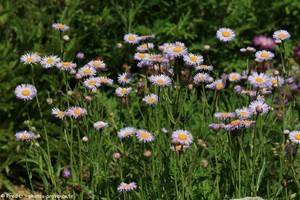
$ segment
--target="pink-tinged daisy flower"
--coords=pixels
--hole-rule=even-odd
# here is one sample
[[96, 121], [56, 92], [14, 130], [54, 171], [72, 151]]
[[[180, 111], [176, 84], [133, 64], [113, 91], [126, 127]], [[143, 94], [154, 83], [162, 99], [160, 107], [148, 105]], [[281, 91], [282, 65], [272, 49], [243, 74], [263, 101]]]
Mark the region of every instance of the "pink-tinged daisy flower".
[[251, 102], [249, 106], [249, 109], [254, 115], [267, 113], [269, 111], [270, 107], [266, 104], [264, 100], [256, 100], [252, 102]]
[[255, 54], [256, 59], [258, 62], [262, 62], [272, 60], [274, 57], [274, 53], [273, 53], [269, 51], [263, 50], [261, 51], [257, 51]]
[[108, 123], [103, 121], [98, 121], [94, 123], [93, 126], [96, 130], [100, 130], [103, 129], [108, 126]]
[[135, 44], [139, 43], [141, 39], [138, 35], [130, 33], [123, 36], [125, 37], [123, 38], [125, 43], [134, 44]]
[[221, 28], [217, 31], [216, 35], [219, 40], [223, 42], [228, 42], [234, 39], [235, 38], [235, 34], [233, 30], [228, 28]]
[[244, 107], [240, 109], [236, 109], [235, 112], [238, 118], [243, 119], [247, 119], [251, 117], [252, 113], [249, 109], [248, 107]]
[[224, 128], [225, 126], [225, 124], [221, 123], [212, 123], [211, 125], [210, 123], [208, 127], [214, 131], [219, 131], [219, 130]]
[[140, 61], [145, 60], [146, 61], [150, 59], [150, 54], [146, 53], [138, 53], [140, 52], [134, 54], [134, 59]]
[[277, 88], [277, 87], [281, 87], [284, 83], [285, 82], [283, 77], [279, 76], [273, 76], [275, 77], [271, 77], [271, 81], [272, 87]]
[[296, 130], [297, 131], [293, 131], [289, 132], [289, 139], [293, 142], [297, 144], [300, 144], [300, 131]]
[[154, 44], [152, 43], [143, 43], [145, 44], [141, 44], [141, 45], [137, 47], [137, 51], [141, 52], [145, 52], [149, 50], [154, 48]]
[[77, 65], [75, 63], [71, 62], [60, 62], [58, 63], [57, 63], [56, 67], [61, 70], [64, 71], [69, 71], [69, 72], [75, 69]]
[[134, 190], [137, 189], [137, 184], [134, 182], [128, 183], [128, 184], [123, 182], [121, 183], [120, 184], [117, 189], [119, 193], [120, 192], [129, 192]]
[[130, 83], [132, 79], [132, 75], [130, 73], [126, 72], [123, 73], [118, 75], [118, 83], [122, 85], [125, 85]]
[[23, 141], [28, 142], [33, 140], [37, 138], [37, 137], [33, 132], [25, 130], [20, 131], [16, 132], [15, 137], [17, 141]]
[[251, 127], [255, 124], [255, 121], [248, 120], [244, 120], [239, 119], [235, 120], [234, 120], [230, 122], [231, 123], [225, 125], [224, 128], [226, 130], [232, 132], [240, 130]]
[[256, 46], [261, 48], [262, 49], [274, 49], [275, 45], [276, 45], [274, 40], [272, 38], [261, 35], [257, 36], [256, 35], [253, 39], [253, 44]]
[[187, 48], [186, 48], [184, 43], [180, 42], [175, 42], [175, 43], [170, 45], [170, 46], [167, 47], [165, 52], [172, 57], [180, 57], [186, 54], [187, 54]]
[[288, 39], [292, 36], [285, 30], [278, 30], [274, 32], [273, 37], [275, 40], [279, 40], [283, 41]]
[[214, 112], [214, 117], [219, 120], [224, 120], [231, 119], [236, 117], [235, 113], [231, 112], [216, 112], [215, 114]]
[[113, 84], [113, 80], [105, 76], [100, 76], [98, 77], [99, 79], [100, 84], [112, 86]]
[[65, 112], [60, 110], [61, 109], [54, 107], [56, 108], [53, 108], [51, 112], [53, 116], [57, 118], [62, 119], [65, 117]]
[[206, 73], [197, 73], [193, 78], [193, 83], [196, 85], [198, 85], [202, 83], [208, 83], [213, 82], [213, 78]]
[[129, 94], [132, 90], [132, 88], [131, 87], [125, 88], [119, 87], [115, 90], [115, 94], [119, 97], [124, 97], [128, 95], [129, 95]]
[[213, 70], [213, 66], [212, 65], [208, 65], [202, 64], [195, 67], [196, 72], [197, 71], [212, 71]]
[[154, 139], [154, 137], [152, 133], [148, 131], [143, 129], [140, 129], [136, 131], [136, 136], [140, 142], [145, 142], [143, 143], [152, 142]]
[[250, 84], [256, 88], [263, 88], [270, 87], [271, 85], [271, 81], [269, 76], [263, 73], [258, 74], [256, 71], [255, 73], [252, 73], [248, 78], [248, 82], [249, 80]]
[[231, 82], [236, 82], [240, 80], [241, 80], [241, 75], [239, 73], [233, 72], [228, 75], [228, 80]]
[[39, 62], [40, 62], [41, 58], [37, 53], [27, 53], [23, 55], [22, 55], [20, 59], [22, 63], [27, 64], [35, 64]]
[[87, 63], [87, 65], [91, 66], [92, 67], [97, 70], [104, 70], [106, 68], [106, 64], [101, 60], [99, 59], [97, 60], [93, 60]]
[[188, 55], [184, 55], [183, 60], [184, 58], [184, 62], [188, 65], [193, 66], [197, 66], [199, 65], [204, 61], [203, 56], [190, 53]]
[[160, 75], [153, 75], [149, 77], [149, 81], [154, 85], [161, 87], [163, 87], [171, 85], [172, 81], [170, 77], [162, 74]]
[[37, 95], [37, 91], [35, 87], [33, 85], [27, 84], [20, 84], [22, 85], [18, 85], [15, 89], [15, 94], [18, 99], [21, 99], [26, 101], [27, 100], [31, 100]]
[[206, 88], [213, 89], [218, 91], [224, 89], [226, 85], [225, 84], [223, 80], [221, 79], [219, 79], [210, 84], [206, 86]]
[[47, 69], [52, 67], [56, 65], [56, 64], [60, 62], [60, 58], [58, 56], [52, 55], [50, 56], [46, 56], [42, 58], [40, 62], [43, 68]]
[[53, 25], [52, 23], [52, 28], [54, 28], [54, 29], [59, 31], [64, 32], [68, 30], [69, 30], [69, 26], [66, 25], [61, 23], [54, 23]]
[[191, 133], [189, 131], [185, 130], [177, 130], [172, 133], [172, 143], [177, 144], [185, 145], [189, 146], [193, 141], [193, 137]]
[[157, 104], [158, 102], [158, 97], [157, 95], [152, 93], [153, 94], [150, 94], [146, 96], [142, 99], [145, 103], [151, 106], [153, 106]]
[[127, 138], [131, 137], [132, 136], [136, 133], [136, 129], [132, 127], [126, 127], [124, 128], [120, 130], [119, 130], [117, 134], [120, 139]]
[[82, 67], [78, 70], [78, 74], [82, 77], [86, 77], [93, 76], [97, 73], [96, 72], [95, 68], [90, 66], [91, 65], [86, 65]]
[[75, 118], [75, 119], [80, 118], [88, 114], [87, 113], [87, 112], [85, 108], [82, 108], [78, 106], [74, 106], [76, 107], [72, 107], [66, 110], [66, 112], [65, 112], [67, 116]]
[[98, 77], [91, 77], [87, 79], [84, 81], [84, 86], [89, 89], [94, 90], [95, 90], [99, 87], [101, 86], [100, 82]]

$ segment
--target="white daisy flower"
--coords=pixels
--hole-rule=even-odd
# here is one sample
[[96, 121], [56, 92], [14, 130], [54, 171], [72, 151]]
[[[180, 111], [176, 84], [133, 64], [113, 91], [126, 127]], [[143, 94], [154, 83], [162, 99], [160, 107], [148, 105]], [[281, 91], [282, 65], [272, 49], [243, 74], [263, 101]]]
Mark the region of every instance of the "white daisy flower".
[[95, 68], [90, 66], [91, 65], [86, 65], [82, 67], [78, 70], [78, 74], [82, 77], [94, 76], [96, 73], [96, 72]]
[[150, 94], [146, 96], [142, 99], [145, 103], [152, 106], [157, 104], [158, 102], [158, 96], [157, 95], [152, 93], [153, 94]]
[[172, 57], [180, 57], [186, 54], [187, 54], [187, 48], [186, 48], [184, 43], [180, 42], [174, 42], [176, 43], [172, 44], [165, 49], [165, 52]]
[[98, 121], [94, 123], [93, 126], [96, 130], [105, 129], [103, 128], [107, 127], [108, 123], [103, 121]]
[[138, 35], [131, 33], [124, 35], [124, 42], [127, 43], [131, 44], [135, 44], [139, 43], [141, 39]]
[[228, 28], [221, 28], [217, 31], [216, 35], [219, 40], [223, 42], [228, 42], [234, 39], [235, 38], [235, 34], [233, 30]]
[[249, 80], [250, 84], [257, 88], [257, 87], [260, 88], [265, 88], [271, 86], [271, 81], [269, 76], [263, 73], [258, 74], [256, 71], [255, 73], [252, 73], [248, 78], [248, 82]]
[[293, 131], [289, 132], [289, 139], [293, 142], [297, 144], [300, 144], [300, 131], [296, 130], [297, 131]]
[[200, 70], [205, 71], [212, 71], [213, 70], [213, 66], [212, 65], [208, 65], [202, 64], [195, 67], [196, 72], [197, 71], [202, 71]]
[[184, 62], [188, 65], [192, 66], [196, 66], [200, 65], [203, 61], [203, 59], [204, 61], [203, 56], [190, 53], [188, 55], [184, 55], [183, 60], [184, 58]]
[[193, 137], [191, 133], [189, 131], [185, 130], [177, 130], [172, 133], [172, 143], [176, 144], [187, 145], [187, 146], [191, 144], [193, 141]]
[[75, 63], [71, 62], [61, 62], [57, 63], [56, 67], [61, 70], [64, 71], [71, 71], [75, 69], [77, 65]]
[[231, 112], [216, 112], [215, 114], [214, 112], [214, 117], [219, 120], [224, 120], [231, 119], [236, 117], [235, 113]]
[[208, 83], [213, 82], [213, 78], [206, 73], [197, 73], [193, 78], [193, 83], [196, 85], [198, 85], [202, 83]]
[[35, 64], [39, 62], [40, 62], [41, 58], [37, 53], [27, 53], [23, 55], [22, 55], [20, 59], [22, 63], [27, 64]]
[[150, 54], [146, 53], [141, 53], [139, 52], [134, 54], [134, 59], [139, 61], [144, 60], [149, 60], [150, 58]]
[[84, 81], [84, 86], [89, 89], [94, 90], [96, 90], [99, 86], [100, 88], [101, 84], [98, 77], [91, 77], [87, 79]]
[[101, 60], [100, 59], [96, 60], [93, 60], [87, 63], [89, 64], [86, 64], [92, 67], [97, 70], [104, 70], [106, 68], [106, 64]]
[[17, 141], [27, 141], [25, 142], [31, 141], [37, 138], [37, 134], [36, 136], [33, 132], [25, 130], [20, 131], [16, 132], [15, 137]]
[[65, 112], [60, 110], [61, 109], [54, 107], [56, 108], [53, 108], [51, 112], [53, 116], [57, 118], [62, 119], [65, 117]]
[[100, 84], [112, 86], [113, 84], [113, 80], [105, 76], [100, 76], [98, 77], [99, 79]]
[[126, 127], [124, 128], [119, 131], [118, 132], [117, 134], [120, 139], [126, 138], [130, 137], [134, 135], [136, 131], [136, 129], [132, 127]]
[[134, 182], [128, 183], [128, 184], [123, 182], [121, 183], [120, 184], [117, 189], [119, 193], [120, 192], [127, 192], [132, 191], [136, 189], [137, 189], [137, 184]]
[[249, 106], [249, 109], [254, 115], [262, 113], [261, 114], [267, 113], [269, 111], [270, 107], [266, 104], [264, 100], [256, 100], [252, 102], [251, 102]]
[[50, 68], [54, 66], [58, 63], [60, 62], [60, 58], [58, 56], [52, 55], [50, 56], [46, 56], [42, 58], [40, 64], [41, 62], [42, 67], [46, 69]]
[[213, 89], [218, 91], [224, 89], [226, 85], [225, 84], [223, 80], [221, 79], [217, 79], [219, 80], [216, 80], [212, 83], [208, 85], [206, 85], [206, 88]]
[[157, 86], [162, 87], [168, 86], [171, 85], [172, 81], [171, 78], [165, 75], [161, 74], [162, 75], [153, 75], [148, 78], [151, 83]]
[[273, 53], [269, 51], [263, 50], [261, 51], [257, 51], [255, 54], [256, 60], [259, 62], [268, 61], [273, 59], [274, 57], [274, 53]]
[[118, 83], [123, 85], [128, 84], [131, 82], [132, 78], [131, 74], [127, 72], [125, 72], [123, 73], [118, 75]]
[[145, 142], [143, 143], [152, 142], [154, 139], [154, 137], [152, 133], [146, 130], [142, 129], [136, 131], [136, 136], [140, 142]]
[[55, 23], [51, 25], [53, 26], [52, 27], [57, 30], [63, 32], [67, 31], [68, 29], [69, 31], [69, 26], [66, 25], [61, 23]]
[[238, 118], [243, 119], [247, 119], [251, 117], [252, 113], [249, 109], [248, 107], [244, 107], [240, 109], [236, 109], [235, 112]]
[[115, 90], [115, 94], [119, 97], [124, 97], [128, 95], [132, 90], [132, 88], [131, 87], [125, 88], [119, 87]]
[[143, 43], [145, 44], [141, 44], [141, 45], [137, 47], [137, 51], [141, 52], [145, 52], [149, 50], [154, 48], [154, 44], [152, 43]]
[[33, 85], [29, 84], [20, 84], [22, 85], [18, 85], [15, 89], [15, 94], [17, 98], [24, 100], [31, 100], [37, 95], [37, 91], [35, 87]]
[[75, 119], [80, 118], [88, 114], [87, 113], [87, 112], [85, 108], [82, 108], [78, 106], [73, 106], [75, 107], [70, 107], [70, 108], [65, 111], [67, 112], [65, 112], [67, 116], [75, 118]]
[[288, 31], [284, 30], [278, 30], [274, 32], [273, 37], [275, 40], [279, 40], [281, 41], [289, 39], [291, 36]]
[[236, 82], [240, 80], [241, 80], [241, 75], [239, 73], [233, 72], [228, 75], [228, 80], [231, 82]]

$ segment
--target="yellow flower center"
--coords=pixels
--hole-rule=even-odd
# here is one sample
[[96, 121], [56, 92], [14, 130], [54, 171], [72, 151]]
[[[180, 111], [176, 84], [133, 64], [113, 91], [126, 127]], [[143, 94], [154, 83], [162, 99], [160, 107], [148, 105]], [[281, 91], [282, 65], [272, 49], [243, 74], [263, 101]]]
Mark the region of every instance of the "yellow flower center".
[[246, 117], [247, 116], [247, 112], [245, 111], [240, 111], [240, 115], [243, 117]]
[[263, 52], [259, 55], [263, 58], [269, 58], [269, 53], [267, 52]]
[[215, 86], [216, 89], [219, 90], [223, 89], [224, 87], [223, 83], [221, 82], [217, 82]]
[[232, 75], [231, 76], [232, 81], [233, 80], [237, 80], [238, 79], [238, 75], [234, 74]]
[[130, 41], [133, 41], [137, 38], [135, 36], [131, 35], [129, 36], [128, 37], [129, 42]]
[[164, 85], [165, 81], [163, 79], [159, 79], [156, 81], [158, 85]]
[[187, 134], [183, 133], [179, 133], [178, 135], [178, 139], [182, 141], [186, 141], [188, 138]]
[[261, 77], [256, 77], [255, 80], [256, 83], [263, 83], [264, 81], [265, 80]]
[[146, 54], [144, 53], [140, 53], [139, 56], [142, 60], [143, 59], [146, 57]]
[[20, 139], [23, 140], [28, 140], [30, 138], [29, 135], [29, 134], [24, 133], [20, 135]]
[[57, 115], [59, 118], [63, 118], [64, 116], [64, 112], [63, 111], [59, 111], [57, 114]]
[[53, 64], [54, 63], [54, 59], [52, 58], [48, 58], [46, 62], [48, 64]]
[[279, 37], [282, 41], [283, 40], [287, 38], [287, 35], [284, 33], [282, 32], [278, 34], [278, 39]]
[[33, 63], [34, 61], [33, 57], [29, 56], [31, 57], [29, 57], [25, 60], [29, 63]]
[[94, 80], [90, 80], [89, 83], [90, 86], [95, 86], [96, 85], [96, 81]]
[[231, 35], [229, 31], [223, 31], [222, 34], [223, 37], [229, 37]]
[[21, 94], [24, 96], [29, 96], [31, 94], [30, 89], [26, 88], [22, 90]]
[[173, 48], [173, 50], [175, 53], [179, 53], [183, 51], [183, 48], [181, 46], [177, 46]]
[[71, 62], [63, 62], [62, 64], [64, 68], [70, 68], [71, 66]]
[[230, 122], [230, 125], [236, 126], [240, 125], [240, 120], [234, 120]]
[[57, 24], [58, 29], [64, 29], [65, 27], [65, 25], [63, 24]]
[[300, 132], [296, 134], [295, 133], [295, 138], [296, 140], [300, 140]]
[[152, 104], [156, 102], [156, 98], [152, 97], [148, 97], [147, 101], [148, 101], [149, 104]]
[[90, 68], [84, 68], [83, 72], [85, 75], [90, 74], [91, 74], [91, 72]]
[[193, 56], [190, 57], [190, 59], [192, 62], [196, 62], [198, 57], [193, 55]]
[[148, 139], [150, 136], [150, 134], [144, 131], [141, 131], [140, 133], [140, 137], [143, 139]]
[[81, 109], [78, 108], [74, 110], [74, 114], [78, 116], [81, 114]]

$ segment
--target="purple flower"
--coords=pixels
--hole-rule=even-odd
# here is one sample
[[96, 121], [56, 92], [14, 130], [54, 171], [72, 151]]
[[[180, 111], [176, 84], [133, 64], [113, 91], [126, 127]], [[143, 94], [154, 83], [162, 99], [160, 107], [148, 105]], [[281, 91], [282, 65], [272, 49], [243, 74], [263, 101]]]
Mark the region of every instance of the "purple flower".
[[261, 35], [260, 35], [253, 37], [253, 44], [256, 46], [261, 48], [262, 49], [270, 49], [270, 50], [274, 49], [274, 48], [276, 44], [274, 40], [270, 37], [265, 36]]
[[71, 172], [68, 168], [64, 168], [61, 174], [62, 177], [66, 179], [70, 178], [71, 176]]

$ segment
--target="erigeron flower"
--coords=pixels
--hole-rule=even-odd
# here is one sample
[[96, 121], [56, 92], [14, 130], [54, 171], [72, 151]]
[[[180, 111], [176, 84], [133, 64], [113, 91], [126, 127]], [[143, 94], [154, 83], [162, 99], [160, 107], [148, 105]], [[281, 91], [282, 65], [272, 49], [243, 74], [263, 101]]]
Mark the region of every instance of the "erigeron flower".
[[271, 84], [270, 77], [267, 75], [263, 73], [257, 74], [259, 73], [256, 72], [252, 73], [248, 78], [248, 82], [249, 80], [250, 84], [257, 88], [257, 87], [260, 88], [265, 88], [271, 86]]
[[113, 84], [113, 80], [105, 76], [100, 76], [98, 77], [99, 79], [100, 84], [112, 86]]
[[60, 110], [60, 109], [56, 107], [54, 108], [53, 108], [51, 112], [53, 116], [57, 118], [62, 119], [65, 117], [65, 112]]
[[140, 142], [145, 142], [143, 143], [152, 142], [154, 139], [154, 137], [152, 133], [148, 131], [143, 129], [140, 129], [136, 131], [136, 136]]
[[255, 123], [255, 121], [249, 120], [236, 119], [236, 120], [231, 121], [230, 123], [225, 125], [224, 128], [226, 130], [232, 132], [247, 128], [252, 127]]
[[75, 119], [80, 118], [88, 114], [87, 113], [87, 112], [85, 108], [82, 108], [78, 106], [73, 106], [75, 107], [70, 107], [70, 108], [65, 111], [67, 112], [65, 112], [67, 116], [75, 118]]
[[165, 49], [165, 52], [169, 55], [173, 57], [180, 57], [186, 54], [187, 52], [187, 48], [186, 48], [184, 43], [180, 42], [176, 42], [172, 44]]
[[191, 133], [189, 131], [185, 130], [177, 130], [172, 133], [172, 143], [177, 144], [185, 145], [189, 146], [193, 141], [193, 137]]
[[23, 141], [28, 142], [33, 140], [37, 138], [37, 134], [36, 136], [33, 132], [25, 130], [20, 131], [16, 132], [15, 137], [17, 141]]
[[131, 182], [127, 184], [127, 183], [122, 182], [122, 184], [121, 182], [117, 189], [119, 193], [120, 192], [129, 192], [134, 190], [137, 189], [137, 184], [135, 182]]
[[94, 90], [96, 90], [99, 86], [100, 88], [101, 84], [100, 81], [98, 77], [91, 77], [87, 79], [84, 81], [84, 86], [89, 89]]
[[118, 87], [115, 92], [115, 94], [119, 97], [124, 97], [128, 95], [132, 90], [132, 88], [130, 87], [126, 88]]
[[149, 60], [150, 58], [150, 54], [146, 53], [141, 53], [139, 52], [134, 54], [134, 59], [140, 61], [145, 60]]
[[158, 102], [158, 96], [157, 95], [152, 93], [153, 94], [150, 94], [146, 96], [142, 99], [145, 103], [152, 106], [157, 104]]
[[97, 70], [104, 70], [106, 68], [106, 64], [101, 60], [99, 59], [97, 60], [93, 60], [87, 63], [87, 65], [91, 66], [92, 67]]
[[53, 26], [52, 27], [57, 30], [63, 32], [67, 31], [68, 29], [69, 31], [69, 26], [66, 25], [61, 23], [55, 23], [51, 25]]
[[221, 123], [212, 123], [211, 125], [210, 123], [208, 127], [214, 131], [219, 131], [219, 130], [224, 128], [225, 124]]
[[124, 128], [120, 130], [119, 130], [117, 134], [120, 139], [126, 138], [130, 137], [134, 135], [136, 131], [136, 129], [132, 127], [126, 127]]
[[132, 75], [129, 73], [128, 72], [124, 72], [124, 73], [118, 75], [118, 83], [123, 85], [128, 84], [130, 83], [132, 79]]
[[27, 64], [35, 64], [39, 62], [40, 62], [41, 58], [37, 53], [27, 53], [23, 55], [22, 55], [20, 59], [22, 63]]
[[264, 100], [256, 100], [252, 102], [251, 102], [249, 106], [249, 109], [254, 115], [267, 113], [269, 111], [270, 107], [266, 104]]
[[199, 85], [201, 83], [209, 83], [213, 81], [213, 78], [206, 73], [197, 73], [193, 78], [193, 82], [195, 85]]
[[131, 44], [135, 44], [139, 43], [141, 39], [140, 38], [138, 35], [131, 33], [124, 35], [124, 42], [127, 43]]
[[293, 142], [297, 144], [300, 144], [300, 131], [296, 130], [294, 131], [289, 132], [289, 139]]
[[289, 39], [291, 36], [286, 30], [278, 30], [274, 32], [273, 37], [275, 40], [281, 40], [281, 41]]
[[160, 75], [153, 75], [149, 77], [149, 81], [153, 84], [160, 87], [163, 87], [171, 85], [172, 81], [170, 77], [162, 74]]
[[261, 51], [257, 51], [255, 54], [256, 60], [260, 62], [272, 60], [274, 57], [274, 53], [273, 53], [270, 51], [263, 50]]
[[249, 109], [248, 107], [242, 107], [244, 108], [236, 109], [235, 112], [238, 118], [243, 119], [247, 119], [251, 117], [252, 113]]
[[277, 87], [281, 87], [284, 83], [285, 82], [283, 77], [279, 76], [273, 76], [275, 77], [271, 77], [271, 81], [272, 87], [276, 88]]
[[195, 67], [196, 72], [197, 71], [202, 71], [200, 70], [205, 71], [212, 71], [213, 70], [213, 66], [212, 65], [208, 65], [202, 64]]
[[37, 91], [36, 89], [33, 85], [29, 84], [20, 84], [22, 85], [18, 85], [15, 89], [15, 94], [17, 98], [27, 101], [25, 100], [31, 100], [37, 95]]
[[225, 120], [233, 118], [236, 116], [235, 113], [231, 112], [216, 112], [215, 114], [214, 112], [214, 117], [219, 120]]
[[86, 65], [82, 67], [78, 70], [78, 74], [82, 77], [94, 76], [96, 73], [96, 72], [95, 68], [90, 66], [91, 65]]
[[137, 47], [137, 51], [141, 52], [145, 52], [149, 50], [154, 48], [154, 44], [152, 43], [143, 43], [145, 44], [141, 44], [141, 45]]
[[240, 80], [241, 80], [241, 75], [239, 73], [233, 72], [228, 75], [228, 80], [231, 82], [236, 82]]
[[210, 84], [206, 86], [207, 88], [216, 90], [218, 91], [224, 89], [226, 85], [225, 84], [223, 80], [221, 79], [219, 79]]
[[96, 130], [105, 129], [103, 128], [107, 127], [108, 123], [103, 121], [98, 121], [94, 123], [93, 126]]
[[223, 42], [228, 42], [234, 39], [235, 35], [234, 31], [232, 29], [226, 28], [221, 28], [217, 31], [216, 35], [219, 40]]
[[52, 55], [50, 56], [46, 56], [42, 58], [40, 62], [43, 68], [47, 69], [52, 67], [56, 65], [56, 64], [60, 62], [60, 58], [58, 56]]
[[65, 71], [69, 71], [69, 72], [75, 69], [77, 65], [75, 63], [71, 62], [66, 62], [65, 61], [57, 63], [56, 67], [61, 70]]
[[192, 66], [196, 66], [200, 65], [203, 61], [203, 56], [190, 53], [188, 55], [184, 55], [183, 60], [184, 58], [184, 62], [188, 65]]

